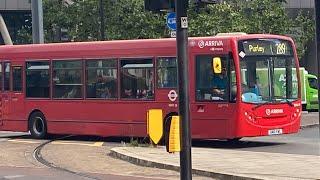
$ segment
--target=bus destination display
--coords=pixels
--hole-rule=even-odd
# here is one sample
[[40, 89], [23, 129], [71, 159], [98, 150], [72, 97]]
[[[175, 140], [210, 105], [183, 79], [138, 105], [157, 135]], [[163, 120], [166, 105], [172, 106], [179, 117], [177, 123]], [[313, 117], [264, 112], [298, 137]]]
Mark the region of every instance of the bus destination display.
[[240, 42], [240, 49], [243, 48], [242, 50], [246, 55], [247, 56], [251, 56], [268, 55], [272, 55], [270, 56], [277, 55], [292, 55], [293, 53], [292, 47], [291, 46], [288, 41], [281, 40], [275, 39], [256, 39], [252, 40], [247, 40]]

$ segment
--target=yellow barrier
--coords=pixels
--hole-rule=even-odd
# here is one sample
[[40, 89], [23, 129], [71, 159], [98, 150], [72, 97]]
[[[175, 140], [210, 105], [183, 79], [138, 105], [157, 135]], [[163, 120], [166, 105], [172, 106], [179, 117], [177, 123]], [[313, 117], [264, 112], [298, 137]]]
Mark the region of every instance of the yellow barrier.
[[179, 116], [173, 116], [171, 122], [169, 136], [169, 152], [179, 152], [181, 151], [180, 140], [180, 121]]
[[156, 144], [158, 144], [162, 137], [163, 133], [163, 114], [161, 109], [150, 109], [147, 113], [147, 132], [151, 140]]

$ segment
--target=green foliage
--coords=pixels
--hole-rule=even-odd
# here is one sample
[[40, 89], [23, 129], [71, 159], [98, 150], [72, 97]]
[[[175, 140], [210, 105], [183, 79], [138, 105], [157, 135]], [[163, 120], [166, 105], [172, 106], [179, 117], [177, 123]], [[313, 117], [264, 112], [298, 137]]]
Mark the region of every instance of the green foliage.
[[[285, 0], [248, 0], [244, 1], [228, 0], [223, 3], [199, 8], [191, 0], [188, 11], [189, 21], [188, 36], [212, 36], [220, 32], [268, 33], [285, 35], [289, 35], [293, 37], [297, 43], [300, 58], [305, 53], [307, 43], [314, 38], [314, 21], [307, 15], [300, 13], [297, 18], [292, 19], [287, 16], [284, 6]], [[104, 2], [105, 32], [107, 40], [121, 39], [161, 38], [169, 36], [169, 29], [165, 26], [166, 13], [155, 14], [144, 10], [144, 0], [109, 0]], [[60, 28], [67, 28], [70, 40], [75, 41], [92, 41], [101, 39], [100, 30], [99, 0], [74, 0], [75, 3], [67, 7], [63, 5], [61, 0], [43, 0], [44, 8], [44, 16], [45, 38], [45, 42], [55, 42], [60, 41]]]
[[311, 19], [310, 16], [309, 12], [305, 13], [305, 16], [304, 14], [301, 10], [296, 18], [295, 17], [293, 28], [291, 28], [289, 32], [295, 41], [296, 42], [297, 50], [299, 58], [300, 58], [304, 55], [307, 50], [307, 45], [310, 41], [314, 39], [315, 29], [314, 20]]

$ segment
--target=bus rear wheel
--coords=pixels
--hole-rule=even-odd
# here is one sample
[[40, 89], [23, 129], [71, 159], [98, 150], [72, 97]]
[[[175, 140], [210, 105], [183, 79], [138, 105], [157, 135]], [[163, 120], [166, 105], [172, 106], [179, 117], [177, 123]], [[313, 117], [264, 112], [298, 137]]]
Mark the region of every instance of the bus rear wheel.
[[47, 134], [47, 130], [46, 121], [44, 115], [40, 112], [35, 112], [30, 116], [29, 123], [29, 130], [31, 134], [32, 137], [36, 139], [41, 139], [45, 138]]

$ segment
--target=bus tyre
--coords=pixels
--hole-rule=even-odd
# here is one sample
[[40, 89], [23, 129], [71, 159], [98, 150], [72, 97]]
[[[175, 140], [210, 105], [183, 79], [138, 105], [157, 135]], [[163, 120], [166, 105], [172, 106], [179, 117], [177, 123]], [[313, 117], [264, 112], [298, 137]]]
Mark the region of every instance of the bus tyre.
[[30, 116], [29, 123], [29, 130], [30, 132], [32, 137], [36, 139], [42, 139], [46, 137], [47, 133], [47, 128], [45, 119], [44, 115], [40, 112], [35, 112]]

